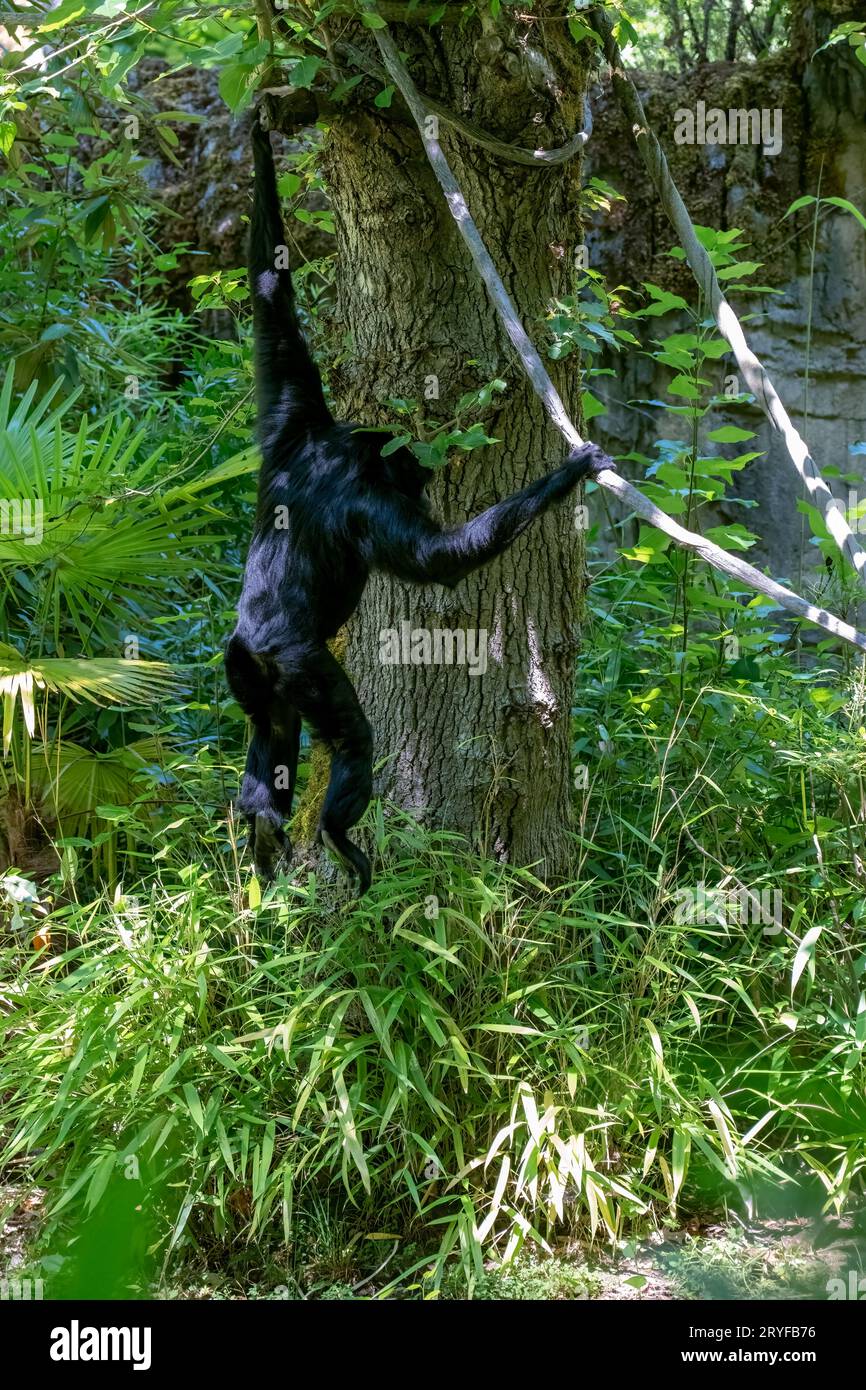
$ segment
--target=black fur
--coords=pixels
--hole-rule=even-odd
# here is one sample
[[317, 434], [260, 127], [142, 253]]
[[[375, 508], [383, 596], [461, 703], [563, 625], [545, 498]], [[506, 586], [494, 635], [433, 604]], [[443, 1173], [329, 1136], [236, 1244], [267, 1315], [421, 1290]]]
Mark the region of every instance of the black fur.
[[255, 528], [247, 560], [236, 628], [225, 649], [229, 687], [252, 722], [253, 732], [239, 805], [249, 822], [257, 872], [268, 880], [291, 847], [282, 827], [291, 812], [302, 718], [331, 749], [331, 774], [319, 824], [320, 837], [358, 879], [363, 893], [372, 878], [368, 858], [346, 835], [363, 814], [371, 794], [373, 735], [348, 676], [325, 646], [357, 608], [371, 569], [384, 570], [404, 580], [453, 585], [503, 551], [541, 512], [570, 493], [580, 480], [614, 464], [593, 444], [576, 449], [562, 466], [462, 526], [446, 529], [433, 519], [424, 495], [425, 471], [406, 448], [381, 458], [385, 436], [334, 420], [325, 401], [321, 379], [298, 324], [289, 269], [275, 269], [278, 248], [286, 248], [269, 136], [257, 123], [254, 130], [255, 192], [249, 249], [249, 270], [254, 319], [258, 419], [262, 458]]

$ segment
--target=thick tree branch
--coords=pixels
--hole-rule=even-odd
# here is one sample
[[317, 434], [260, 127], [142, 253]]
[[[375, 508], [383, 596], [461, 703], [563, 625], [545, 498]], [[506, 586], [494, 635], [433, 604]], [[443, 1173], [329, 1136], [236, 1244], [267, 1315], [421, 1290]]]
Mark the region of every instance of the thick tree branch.
[[[469, 211], [465, 199], [438, 141], [429, 136], [428, 112], [387, 30], [374, 30], [375, 36], [391, 79], [400, 90], [414, 116], [427, 155], [460, 232], [527, 375], [553, 423], [572, 447], [583, 443], [537, 351], [527, 335]], [[750, 588], [768, 596], [782, 608], [866, 652], [866, 636], [838, 618], [788, 590], [743, 561], [726, 552], [703, 537], [680, 526], [611, 469], [598, 474], [597, 483], [632, 508], [634, 512], [721, 571], [728, 574]]]
[[792, 462], [807, 490], [810, 500], [822, 510], [827, 530], [862, 581], [866, 584], [866, 552], [859, 546], [835, 497], [813, 461], [807, 445], [793, 424], [764, 367], [748, 345], [738, 318], [724, 296], [708, 254], [698, 240], [688, 212], [670, 172], [664, 152], [649, 125], [639, 94], [624, 69], [622, 55], [614, 38], [609, 18], [602, 10], [590, 15], [590, 22], [603, 41], [605, 55], [611, 67], [613, 84], [657, 193], [679, 239], [688, 263], [707, 302], [711, 307], [718, 328], [730, 346], [740, 372], [774, 429], [781, 434]]
[[269, 46], [269, 55], [261, 69], [261, 80], [265, 85], [272, 80], [273, 72], [273, 53], [274, 43], [273, 22], [271, 8], [271, 0], [254, 0], [257, 30], [260, 40]]

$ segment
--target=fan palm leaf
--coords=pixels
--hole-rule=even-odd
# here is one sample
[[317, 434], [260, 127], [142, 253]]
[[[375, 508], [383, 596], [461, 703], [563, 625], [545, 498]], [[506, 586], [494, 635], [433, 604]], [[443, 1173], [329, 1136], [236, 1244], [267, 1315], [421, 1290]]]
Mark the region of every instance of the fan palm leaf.
[[97, 753], [70, 741], [60, 740], [47, 747], [35, 744], [32, 765], [32, 785], [67, 835], [83, 834], [92, 829], [100, 806], [124, 807], [132, 805], [139, 791], [136, 780], [143, 768], [161, 763], [165, 750], [156, 738], [143, 738], [107, 752]]
[[126, 625], [132, 612], [141, 616], [156, 587], [164, 598], [172, 579], [180, 580], [190, 570], [193, 553], [216, 539], [203, 531], [205, 508], [194, 495], [209, 484], [204, 480], [166, 493], [161, 474], [164, 446], [149, 451], [143, 447], [147, 431], [135, 428], [130, 418], [112, 416], [96, 432], [86, 415], [72, 431], [64, 418], [70, 397], [51, 411], [45, 399], [37, 402], [31, 388], [12, 411], [11, 378], [8, 374], [0, 395], [0, 581], [13, 603], [24, 597], [33, 625], [60, 645], [63, 624], [70, 621], [82, 643], [90, 639], [100, 624]]
[[0, 642], [0, 694], [3, 700], [3, 733], [4, 755], [12, 740], [16, 704], [19, 700], [27, 732], [32, 738], [36, 728], [36, 691], [61, 695], [75, 702], [83, 700], [102, 705], [140, 706], [152, 704], [177, 692], [179, 681], [178, 673], [168, 663], [110, 658], [44, 658], [28, 660], [7, 644]]

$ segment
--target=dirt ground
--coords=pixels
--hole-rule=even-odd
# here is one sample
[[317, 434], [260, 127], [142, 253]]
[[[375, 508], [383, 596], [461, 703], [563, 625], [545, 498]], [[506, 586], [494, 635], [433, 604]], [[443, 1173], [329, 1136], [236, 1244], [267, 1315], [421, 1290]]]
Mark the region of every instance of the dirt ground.
[[[866, 1218], [853, 1216], [844, 1218], [768, 1220], [745, 1223], [739, 1219], [703, 1224], [696, 1218], [680, 1228], [624, 1244], [615, 1255], [602, 1249], [590, 1250], [575, 1241], [554, 1255], [524, 1255], [507, 1271], [492, 1267], [474, 1295], [483, 1299], [643, 1301], [674, 1300], [814, 1300], [866, 1298]], [[43, 1198], [39, 1190], [22, 1197], [21, 1188], [0, 1185], [0, 1279], [15, 1279], [17, 1271], [32, 1270], [27, 1261], [39, 1230]], [[238, 1279], [215, 1271], [200, 1271], [159, 1291], [158, 1297], [185, 1299], [264, 1299], [295, 1296], [283, 1285], [261, 1281], [246, 1287]], [[314, 1298], [369, 1298], [381, 1294], [392, 1272], [378, 1281], [364, 1281], [363, 1295], [349, 1283], [319, 1281], [305, 1295]], [[50, 1298], [50, 1276], [45, 1279], [45, 1294]], [[461, 1297], [456, 1289], [446, 1296]]]

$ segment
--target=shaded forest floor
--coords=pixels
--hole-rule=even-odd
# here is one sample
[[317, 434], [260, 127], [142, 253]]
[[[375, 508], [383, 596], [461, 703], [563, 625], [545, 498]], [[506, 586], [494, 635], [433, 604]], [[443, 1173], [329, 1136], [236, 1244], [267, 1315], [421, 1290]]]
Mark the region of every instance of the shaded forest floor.
[[[866, 1270], [866, 1226], [854, 1216], [817, 1222], [807, 1218], [755, 1221], [702, 1222], [696, 1218], [681, 1226], [626, 1245], [618, 1257], [571, 1242], [554, 1255], [523, 1255], [508, 1269], [488, 1267], [473, 1296], [485, 1300], [548, 1301], [583, 1301], [826, 1300], [832, 1296], [850, 1298]], [[330, 1252], [332, 1283], [326, 1273], [327, 1261], [310, 1270], [310, 1285], [305, 1292], [295, 1284], [286, 1284], [276, 1259], [270, 1269], [248, 1267], [248, 1278], [213, 1268], [188, 1266], [159, 1288], [158, 1298], [180, 1301], [286, 1299], [364, 1300], [374, 1298], [395, 1275], [390, 1260], [378, 1279], [353, 1278], [351, 1250], [340, 1250], [338, 1240]], [[38, 1235], [43, 1195], [38, 1190], [23, 1197], [17, 1188], [0, 1186], [0, 1279], [13, 1279], [29, 1268], [30, 1250]], [[465, 1299], [465, 1290], [446, 1281], [441, 1297]], [[398, 1296], [423, 1297], [423, 1288], [417, 1285]], [[44, 1296], [51, 1298], [50, 1277], [44, 1280]]]

